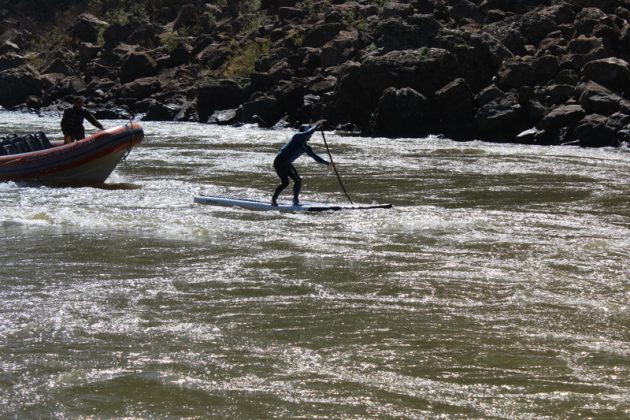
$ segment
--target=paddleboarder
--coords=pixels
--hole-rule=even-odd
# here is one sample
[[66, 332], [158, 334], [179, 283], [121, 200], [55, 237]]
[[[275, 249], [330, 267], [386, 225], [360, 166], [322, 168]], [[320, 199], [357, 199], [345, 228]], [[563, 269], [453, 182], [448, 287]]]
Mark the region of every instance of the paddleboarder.
[[61, 126], [64, 137], [64, 143], [67, 144], [85, 138], [85, 130], [83, 126], [83, 120], [86, 119], [94, 126], [103, 131], [104, 127], [87, 109], [83, 108], [83, 98], [78, 97], [75, 98], [73, 106], [65, 110], [61, 122]]
[[318, 163], [332, 167], [334, 164], [329, 162], [317, 155], [307, 143], [315, 131], [324, 127], [326, 121], [322, 120], [312, 125], [302, 125], [297, 133], [292, 136], [291, 140], [283, 146], [275, 158], [273, 165], [276, 172], [281, 181], [274, 193], [270, 204], [276, 206], [278, 197], [281, 193], [289, 184], [289, 177], [293, 182], [293, 205], [299, 205], [299, 194], [301, 186], [301, 178], [292, 163], [298, 158], [305, 153], [314, 159]]

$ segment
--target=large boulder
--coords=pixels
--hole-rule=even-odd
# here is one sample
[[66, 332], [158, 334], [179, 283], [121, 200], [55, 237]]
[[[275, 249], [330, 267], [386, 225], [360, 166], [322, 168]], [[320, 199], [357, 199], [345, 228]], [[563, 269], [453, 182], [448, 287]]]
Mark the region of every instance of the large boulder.
[[210, 116], [217, 110], [221, 110], [235, 108], [246, 100], [245, 89], [239, 85], [236, 81], [228, 79], [211, 80], [199, 87], [197, 93], [197, 110], [200, 122], [206, 122]]
[[86, 42], [95, 43], [98, 41], [99, 37], [109, 25], [107, 22], [101, 20], [90, 14], [81, 14], [69, 30], [69, 34], [77, 39], [81, 42]]
[[581, 146], [586, 147], [596, 147], [617, 146], [616, 133], [614, 129], [607, 125], [607, 117], [602, 115], [595, 114], [591, 114], [584, 117], [573, 131], [575, 138], [579, 140]]
[[73, 97], [77, 95], [85, 95], [87, 86], [85, 82], [81, 77], [75, 76], [67, 76], [57, 73], [52, 73], [44, 75], [50, 86], [46, 86], [44, 98], [44, 102], [49, 102], [54, 99], [60, 99], [69, 96]]
[[131, 34], [127, 37], [126, 42], [132, 45], [139, 45], [148, 49], [154, 49], [160, 44], [160, 40], [159, 36], [163, 30], [160, 26], [153, 24], [148, 23], [144, 23], [136, 26]]
[[278, 105], [284, 114], [291, 114], [296, 110], [303, 106], [305, 93], [306, 93], [304, 80], [300, 79], [296, 79], [292, 81], [281, 81], [276, 87], [273, 92], [275, 97], [278, 102]]
[[477, 91], [488, 85], [496, 74], [502, 62], [512, 56], [511, 52], [505, 48], [493, 38], [482, 35], [457, 30], [455, 31], [446, 31], [439, 37], [439, 44], [453, 55], [457, 64], [457, 76], [464, 78], [473, 90]]
[[492, 84], [481, 90], [475, 97], [475, 104], [480, 107], [493, 101], [502, 99], [506, 96], [505, 92], [496, 85]]
[[614, 130], [618, 132], [618, 131], [626, 129], [630, 129], [630, 116], [626, 113], [621, 112], [617, 112], [609, 116], [608, 117], [606, 124]]
[[340, 31], [346, 29], [346, 26], [342, 23], [326, 23], [322, 24], [316, 25], [306, 32], [303, 39], [303, 46], [317, 48], [321, 47], [335, 38]]
[[624, 89], [630, 85], [630, 64], [625, 60], [615, 57], [609, 57], [604, 59], [594, 60], [589, 62], [584, 65], [582, 72], [587, 79], [612, 89]]
[[192, 4], [186, 4], [182, 6], [176, 18], [172, 23], [172, 29], [177, 31], [187, 26], [191, 26], [195, 24], [197, 20], [200, 13], [197, 6], [191, 3]]
[[574, 8], [568, 3], [562, 2], [558, 2], [558, 3], [544, 8], [537, 13], [541, 13], [540, 14], [550, 18], [558, 24], [571, 24], [574, 22], [576, 14]]
[[532, 85], [536, 79], [536, 74], [530, 59], [525, 59], [518, 57], [504, 62], [499, 74], [499, 79], [498, 83], [501, 88], [507, 90], [514, 88], [518, 88], [525, 85]]
[[148, 121], [172, 121], [176, 115], [176, 111], [170, 107], [158, 101], [154, 101], [149, 107], [147, 113], [141, 120]]
[[167, 66], [175, 66], [184, 65], [189, 63], [192, 57], [192, 48], [188, 45], [181, 42], [178, 42], [176, 46], [169, 52], [169, 57], [167, 61]]
[[115, 47], [122, 42], [123, 42], [135, 31], [135, 26], [130, 23], [122, 24], [124, 23], [113, 23], [104, 30], [103, 34], [103, 38], [105, 42], [105, 49], [111, 49]]
[[67, 76], [75, 74], [75, 70], [64, 60], [60, 58], [54, 58], [53, 60], [46, 64], [44, 68], [40, 70], [42, 74], [57, 73], [63, 74], [63, 75]]
[[[615, 10], [623, 1], [617, 0], [572, 0], [573, 6], [578, 9], [592, 8], [598, 8], [608, 13], [613, 13]], [[628, 5], [626, 1], [626, 6]]]
[[559, 105], [565, 103], [576, 96], [576, 87], [572, 85], [568, 84], [551, 84], [546, 86], [543, 90], [545, 97], [547, 103], [555, 105]]
[[560, 84], [566, 84], [574, 86], [578, 84], [579, 80], [579, 76], [574, 70], [570, 69], [562, 69], [556, 76], [553, 83]]
[[0, 72], [8, 69], [20, 67], [26, 63], [25, 57], [21, 55], [13, 53], [7, 53], [0, 56]]
[[293, 75], [293, 71], [291, 66], [288, 60], [279, 60], [271, 65], [268, 73], [271, 79], [274, 84], [278, 83], [283, 80], [287, 80], [291, 79]]
[[538, 46], [537, 55], [548, 54], [557, 57], [561, 57], [567, 53], [567, 42], [566, 40], [560, 31], [556, 31], [543, 40]]
[[371, 120], [371, 134], [375, 136], [396, 137], [403, 137], [416, 136], [428, 134], [426, 117], [429, 107], [428, 99], [424, 96], [413, 89], [409, 88], [405, 88], [397, 89], [392, 87], [385, 90], [378, 103]]
[[511, 59], [505, 60], [499, 72], [499, 85], [506, 90], [532, 85], [539, 83], [543, 84], [554, 78], [557, 74], [559, 70], [559, 61], [557, 57], [546, 54], [535, 57], [516, 57]]
[[478, 109], [475, 115], [475, 123], [478, 130], [484, 137], [492, 139], [511, 139], [528, 127], [528, 116], [526, 110], [510, 95], [495, 99], [485, 104]]
[[583, 9], [576, 15], [574, 24], [578, 34], [584, 34], [588, 35], [593, 33], [593, 30], [598, 23], [604, 21], [607, 17], [606, 13], [605, 13], [600, 9], [596, 7], [588, 7]]
[[0, 72], [0, 106], [7, 107], [11, 107], [24, 103], [29, 96], [33, 95], [40, 96], [44, 85], [40, 75], [27, 65], [15, 68], [11, 68]]
[[119, 87], [118, 94], [120, 97], [138, 100], [147, 98], [153, 94], [160, 91], [162, 86], [158, 78], [154, 77], [148, 77], [136, 79]]
[[360, 47], [359, 34], [358, 30], [352, 30], [350, 31], [341, 31], [337, 37], [323, 46], [319, 55], [320, 59], [320, 65], [323, 67], [333, 67], [351, 59], [355, 53], [355, 50]]
[[539, 123], [540, 127], [548, 132], [566, 128], [572, 131], [587, 113], [581, 105], [568, 104], [570, 105], [561, 105], [550, 111]]
[[434, 9], [434, 4], [432, 0], [415, 0], [411, 2], [415, 8], [418, 13], [423, 14], [429, 14], [433, 13]]
[[504, 46], [516, 55], [525, 55], [525, 39], [518, 30], [514, 28], [514, 25], [504, 21], [489, 24], [484, 27], [484, 32], [489, 34], [500, 42]]
[[557, 26], [557, 22], [551, 17], [541, 13], [537, 10], [526, 13], [519, 21], [520, 27], [520, 31], [523, 37], [527, 39], [532, 45], [537, 45], [552, 32], [556, 30]]
[[553, 55], [549, 54], [545, 54], [535, 57], [532, 61], [532, 65], [536, 78], [536, 82], [539, 84], [545, 84], [549, 81], [556, 77], [560, 69], [560, 63], [559, 58]]
[[[477, 37], [481, 40], [482, 49], [481, 47], [472, 45], [475, 52], [480, 52], [479, 57], [487, 56], [483, 61], [488, 61], [493, 71], [493, 75], [503, 62], [514, 57], [514, 53], [496, 38], [486, 33], [484, 33]], [[482, 52], [487, 49], [487, 55]], [[489, 67], [486, 63], [485, 67]], [[461, 54], [457, 55], [461, 57]]]
[[429, 15], [414, 16], [413, 20], [404, 21], [398, 17], [385, 19], [376, 25], [374, 37], [376, 46], [386, 51], [413, 49], [434, 45], [436, 37], [443, 25]]
[[142, 52], [131, 52], [124, 60], [120, 70], [120, 77], [121, 83], [127, 83], [142, 77], [148, 77], [156, 75], [158, 66], [154, 59], [146, 53]]
[[192, 53], [197, 61], [210, 69], [215, 70], [222, 66], [231, 55], [229, 48], [222, 42], [213, 42], [204, 47], [201, 51], [195, 54], [196, 46], [193, 49]]
[[458, 78], [443, 87], [436, 92], [434, 100], [437, 106], [440, 118], [441, 131], [449, 135], [460, 136], [469, 130], [469, 122], [472, 122], [475, 112], [473, 95], [470, 87], [463, 78]]
[[82, 62], [86, 63], [92, 60], [97, 56], [101, 49], [101, 47], [92, 43], [87, 42], [83, 42], [79, 44], [78, 50], [79, 56]]
[[236, 121], [243, 123], [256, 123], [266, 127], [271, 127], [277, 123], [283, 115], [277, 100], [274, 98], [266, 96], [261, 96], [244, 103], [237, 108], [236, 117]]
[[351, 64], [346, 67], [341, 76], [334, 95], [335, 110], [341, 118], [365, 128], [368, 124], [370, 116], [382, 95], [383, 91], [389, 87], [401, 88], [408, 87], [426, 96], [430, 95], [454, 79], [458, 76], [458, 66], [457, 59], [448, 50], [433, 48], [422, 48], [417, 50], [394, 51], [378, 56], [370, 56], [360, 64]]
[[385, 3], [383, 6], [382, 14], [385, 18], [395, 16], [406, 17], [404, 18], [411, 16], [414, 12], [413, 5], [407, 4], [400, 2], [390, 1]]
[[601, 38], [590, 36], [580, 35], [570, 41], [567, 50], [567, 54], [562, 59], [562, 64], [564, 68], [572, 68], [577, 71], [580, 71], [586, 63], [594, 60], [606, 58], [610, 56]]
[[580, 105], [587, 111], [591, 113], [595, 113], [607, 116], [619, 111], [622, 98], [604, 87], [596, 83], [591, 81], [580, 86], [579, 88], [582, 92], [579, 99]]
[[460, 21], [472, 21], [480, 23], [484, 20], [484, 15], [479, 6], [472, 2], [467, 0], [454, 0], [449, 8], [449, 12], [452, 18], [459, 22]]

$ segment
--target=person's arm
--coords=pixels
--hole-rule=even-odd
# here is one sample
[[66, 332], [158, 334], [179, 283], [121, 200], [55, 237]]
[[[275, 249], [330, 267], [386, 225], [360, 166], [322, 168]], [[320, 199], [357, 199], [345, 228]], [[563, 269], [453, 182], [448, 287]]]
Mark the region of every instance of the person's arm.
[[84, 110], [84, 118], [88, 120], [92, 125], [102, 130], [104, 129], [103, 125], [97, 120], [96, 119], [88, 110]]
[[71, 134], [71, 127], [70, 114], [69, 110], [66, 109], [63, 114], [60, 125], [61, 125], [61, 129], [64, 136], [67, 136]]
[[324, 165], [330, 165], [330, 162], [329, 162], [322, 158], [314, 152], [310, 146], [306, 145], [305, 146], [305, 150], [307, 154], [311, 157], [317, 162]]
[[314, 132], [318, 130], [319, 128], [318, 124], [317, 123], [314, 125], [308, 130], [302, 133], [303, 134], [306, 136], [311, 136]]

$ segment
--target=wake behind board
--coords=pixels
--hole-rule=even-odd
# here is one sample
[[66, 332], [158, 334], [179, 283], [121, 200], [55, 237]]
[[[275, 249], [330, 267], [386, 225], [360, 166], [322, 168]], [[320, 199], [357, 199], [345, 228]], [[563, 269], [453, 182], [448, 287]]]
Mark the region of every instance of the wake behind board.
[[326, 204], [322, 203], [304, 202], [299, 205], [284, 203], [279, 202], [277, 206], [272, 206], [270, 202], [259, 201], [255, 200], [216, 196], [194, 196], [194, 203], [202, 204], [229, 207], [236, 207], [253, 210], [268, 211], [295, 212], [321, 212], [326, 211], [357, 210], [382, 209], [392, 208], [392, 204], [355, 205]]

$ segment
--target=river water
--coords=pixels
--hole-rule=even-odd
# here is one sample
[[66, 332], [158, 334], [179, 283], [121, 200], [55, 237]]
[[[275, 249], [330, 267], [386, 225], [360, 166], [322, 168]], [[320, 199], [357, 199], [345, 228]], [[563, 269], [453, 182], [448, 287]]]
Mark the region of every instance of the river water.
[[[101, 188], [36, 188], [0, 183], [0, 417], [148, 417], [231, 418], [274, 417], [331, 418], [596, 417], [627, 418], [630, 413], [630, 155], [629, 149], [587, 149], [450, 142], [438, 139], [369, 139], [326, 135], [350, 194], [356, 203], [393, 203], [393, 210], [312, 214], [286, 214], [194, 205], [194, 194], [215, 194], [268, 199], [277, 181], [270, 167], [273, 156], [291, 132], [182, 123], [143, 123], [146, 137]], [[304, 179], [302, 200], [345, 202], [333, 173], [304, 157], [295, 163]], [[58, 119], [3, 112], [0, 116], [0, 134], [43, 130], [58, 138]], [[315, 150], [326, 156], [320, 135], [311, 140]], [[104, 121], [107, 128], [125, 121]]]

